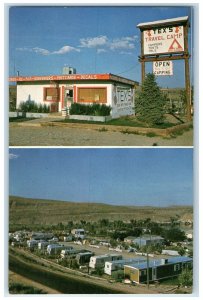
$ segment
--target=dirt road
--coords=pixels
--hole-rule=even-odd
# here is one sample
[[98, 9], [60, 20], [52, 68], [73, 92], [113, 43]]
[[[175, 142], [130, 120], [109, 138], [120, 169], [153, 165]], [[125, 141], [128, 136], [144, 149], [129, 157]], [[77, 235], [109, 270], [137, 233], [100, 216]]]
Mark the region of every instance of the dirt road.
[[143, 136], [143, 135], [125, 133], [108, 131], [100, 131], [92, 129], [73, 128], [67, 127], [43, 126], [18, 126], [15, 124], [11, 124], [9, 130], [9, 145], [12, 146], [193, 146], [193, 130], [186, 131], [181, 135], [171, 139], [156, 136], [152, 137]]

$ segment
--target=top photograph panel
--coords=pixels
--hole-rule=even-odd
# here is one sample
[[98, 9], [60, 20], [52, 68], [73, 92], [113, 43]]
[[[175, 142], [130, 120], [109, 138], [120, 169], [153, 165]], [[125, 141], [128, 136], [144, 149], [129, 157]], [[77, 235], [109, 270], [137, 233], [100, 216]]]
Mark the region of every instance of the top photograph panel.
[[193, 31], [194, 8], [190, 6], [9, 6], [8, 10], [9, 36], [9, 76], [8, 80], [9, 94], [9, 146], [160, 146], [193, 146], [194, 83], [192, 46], [194, 42]]

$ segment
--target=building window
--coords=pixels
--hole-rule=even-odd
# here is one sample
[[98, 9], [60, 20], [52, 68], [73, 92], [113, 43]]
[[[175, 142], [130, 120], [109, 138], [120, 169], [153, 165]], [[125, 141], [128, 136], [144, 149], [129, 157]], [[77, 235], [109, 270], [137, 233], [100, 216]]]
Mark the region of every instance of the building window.
[[147, 270], [142, 270], [141, 272], [141, 276], [146, 276], [147, 272]]
[[82, 102], [99, 103], [107, 103], [107, 89], [105, 88], [78, 88], [78, 102]]
[[57, 88], [50, 87], [52, 88], [44, 88], [44, 101], [59, 101], [59, 89]]
[[180, 264], [175, 264], [174, 266], [174, 270], [175, 272], [180, 270]]

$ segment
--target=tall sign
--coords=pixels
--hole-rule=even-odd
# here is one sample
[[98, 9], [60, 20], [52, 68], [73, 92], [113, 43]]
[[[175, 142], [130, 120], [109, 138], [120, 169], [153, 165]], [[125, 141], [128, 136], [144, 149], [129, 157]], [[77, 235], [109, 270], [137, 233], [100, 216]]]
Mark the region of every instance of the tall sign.
[[144, 37], [144, 55], [163, 54], [168, 53], [172, 53], [183, 52], [184, 50], [184, 33], [183, 26], [171, 26], [169, 27], [157, 28], [146, 30], [143, 31]]
[[165, 61], [170, 61], [184, 59], [185, 63], [185, 84], [187, 103], [187, 117], [188, 121], [191, 120], [191, 92], [190, 83], [189, 64], [188, 39], [188, 31], [189, 25], [188, 16], [178, 18], [155, 21], [156, 22], [141, 23], [136, 26], [140, 29], [141, 35], [141, 55], [139, 56], [139, 60], [141, 63], [141, 70], [142, 84], [145, 78], [145, 63], [148, 62], [157, 62], [156, 66], [154, 65], [155, 68], [159, 66], [158, 62], [160, 62], [160, 68], [162, 65], [162, 69], [159, 70], [157, 75], [165, 75], [163, 66]]

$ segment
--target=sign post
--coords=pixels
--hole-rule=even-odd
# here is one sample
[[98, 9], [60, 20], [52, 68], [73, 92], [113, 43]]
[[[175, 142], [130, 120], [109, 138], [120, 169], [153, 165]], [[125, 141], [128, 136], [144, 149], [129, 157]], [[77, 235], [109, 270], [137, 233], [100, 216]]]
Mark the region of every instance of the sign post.
[[[156, 21], [156, 22], [141, 23], [137, 25], [141, 32], [141, 56], [138, 58], [141, 63], [141, 80], [143, 85], [145, 77], [145, 62], [153, 62], [155, 67], [162, 66], [163, 68], [164, 62], [172, 61], [177, 60], [184, 59], [185, 63], [185, 85], [187, 104], [187, 120], [190, 121], [191, 119], [191, 90], [190, 83], [189, 64], [188, 39], [188, 32], [189, 24], [188, 17], [182, 17], [178, 18]], [[169, 71], [162, 73], [160, 69], [158, 74], [154, 75], [170, 75], [172, 69]], [[159, 61], [161, 64], [158, 64]], [[155, 66], [155, 62], [157, 65]]]

